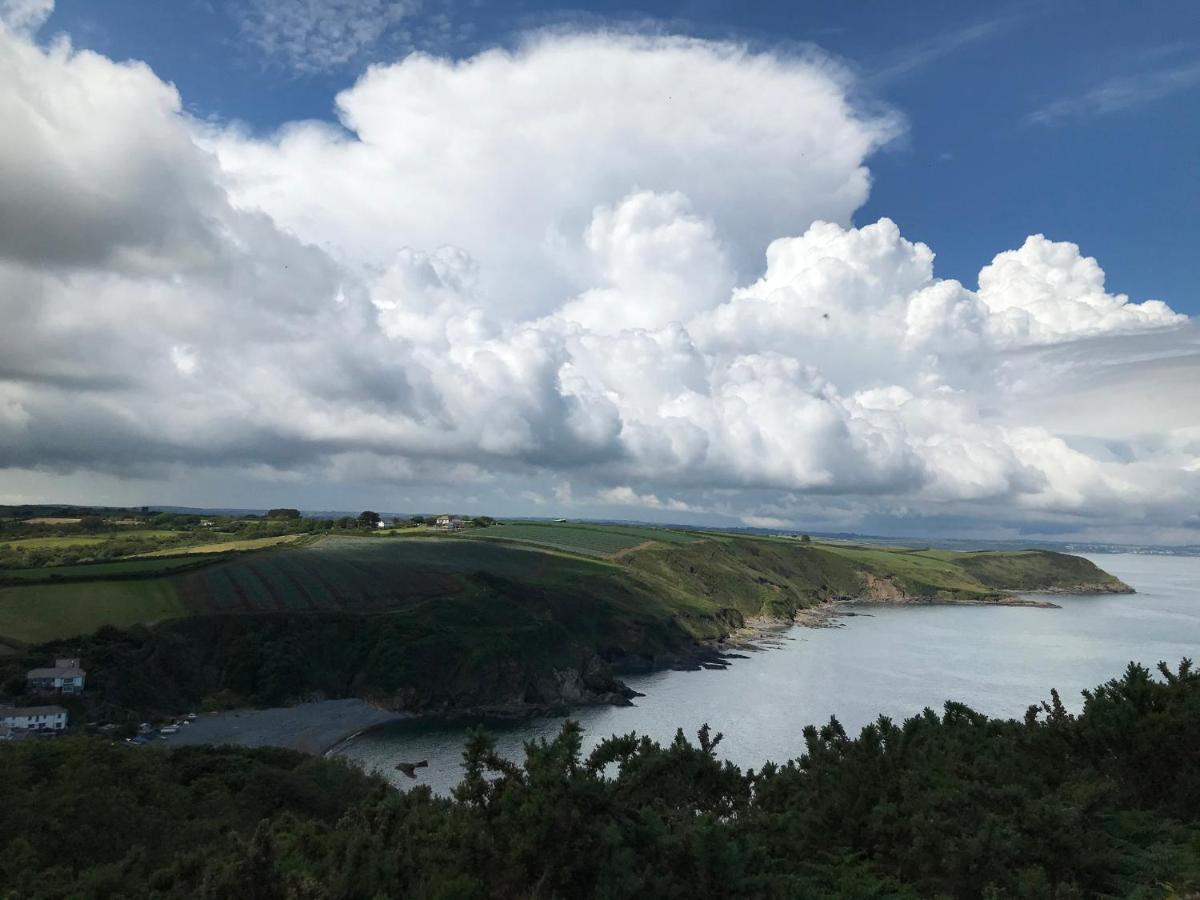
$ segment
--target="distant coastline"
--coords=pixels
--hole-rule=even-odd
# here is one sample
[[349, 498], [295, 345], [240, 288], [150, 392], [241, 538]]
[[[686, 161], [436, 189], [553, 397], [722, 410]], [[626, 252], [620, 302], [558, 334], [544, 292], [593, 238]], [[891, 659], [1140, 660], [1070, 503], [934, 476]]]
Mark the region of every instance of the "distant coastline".
[[[453, 716], [417, 714], [384, 709], [359, 698], [342, 698], [260, 709], [238, 709], [204, 715], [165, 739], [167, 746], [212, 745], [232, 745], [248, 747], [278, 747], [323, 756], [333, 756], [362, 733], [393, 722], [421, 718], [462, 718], [466, 710]], [[693, 665], [670, 666], [679, 670], [725, 668], [740, 655], [732, 651], [768, 651], [777, 647], [791, 628], [844, 628], [844, 618], [867, 615], [872, 607], [919, 606], [1013, 607], [1059, 609], [1059, 605], [1027, 596], [1008, 595], [986, 600], [933, 599], [914, 597], [831, 600], [814, 607], [798, 610], [792, 621], [760, 617], [747, 620], [743, 627], [704, 648], [712, 651], [711, 657], [699, 652]], [[1094, 591], [1064, 590], [1025, 593], [1060, 594], [1127, 593], [1109, 588]]]

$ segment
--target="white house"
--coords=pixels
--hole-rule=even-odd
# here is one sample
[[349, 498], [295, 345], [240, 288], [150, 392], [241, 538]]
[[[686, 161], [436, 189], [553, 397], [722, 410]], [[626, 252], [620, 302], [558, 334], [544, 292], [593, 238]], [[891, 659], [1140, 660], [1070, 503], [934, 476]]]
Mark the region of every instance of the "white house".
[[0, 707], [0, 729], [35, 731], [63, 731], [67, 728], [68, 714], [66, 710], [57, 706], [39, 706], [37, 707]]
[[83, 692], [87, 673], [80, 667], [80, 659], [57, 659], [54, 667], [32, 669], [27, 672], [27, 684], [30, 690], [36, 693], [49, 693], [78, 694]]
[[458, 530], [464, 528], [464, 523], [461, 519], [447, 515], [438, 516], [437, 523], [437, 527], [441, 529], [450, 530]]

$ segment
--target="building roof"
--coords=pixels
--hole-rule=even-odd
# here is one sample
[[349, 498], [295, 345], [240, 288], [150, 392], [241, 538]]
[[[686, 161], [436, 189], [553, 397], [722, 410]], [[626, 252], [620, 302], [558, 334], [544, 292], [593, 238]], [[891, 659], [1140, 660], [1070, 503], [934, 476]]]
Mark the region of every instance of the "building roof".
[[85, 676], [85, 672], [81, 668], [75, 667], [56, 667], [38, 668], [32, 669], [27, 672], [27, 678], [76, 678]]
[[14, 707], [0, 707], [0, 717], [23, 717], [43, 715], [67, 715], [67, 710], [61, 707], [52, 705], [50, 706]]

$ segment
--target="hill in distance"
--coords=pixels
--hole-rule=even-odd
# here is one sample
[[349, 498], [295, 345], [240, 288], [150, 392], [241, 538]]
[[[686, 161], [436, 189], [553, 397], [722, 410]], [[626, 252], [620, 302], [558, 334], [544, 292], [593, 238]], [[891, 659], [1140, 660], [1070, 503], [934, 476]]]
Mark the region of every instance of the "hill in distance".
[[116, 709], [175, 713], [200, 706], [281, 705], [316, 696], [359, 696], [396, 709], [438, 714], [477, 711], [514, 714], [573, 704], [624, 702], [629, 693], [615, 677], [624, 671], [719, 662], [719, 652], [749, 624], [784, 623], [829, 601], [1015, 603], [1012, 591], [1126, 591], [1130, 588], [1082, 558], [1046, 551], [960, 553], [613, 525], [515, 522], [448, 536], [399, 531], [346, 536], [302, 536], [293, 542], [243, 551], [192, 546], [177, 554], [109, 562], [0, 572], [0, 673], [11, 681], [27, 661], [65, 654], [85, 656], [103, 702]]

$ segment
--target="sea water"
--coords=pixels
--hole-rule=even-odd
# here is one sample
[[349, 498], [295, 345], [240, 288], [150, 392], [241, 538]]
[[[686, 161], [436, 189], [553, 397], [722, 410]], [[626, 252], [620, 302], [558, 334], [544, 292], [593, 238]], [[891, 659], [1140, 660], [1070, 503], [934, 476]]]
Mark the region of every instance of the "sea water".
[[[839, 619], [845, 627], [818, 629], [795, 627], [783, 632], [779, 647], [749, 654], [725, 670], [667, 671], [624, 679], [643, 694], [632, 707], [590, 707], [571, 712], [584, 727], [586, 749], [609, 735], [635, 732], [668, 742], [679, 728], [692, 737], [705, 722], [724, 735], [718, 753], [745, 768], [793, 758], [803, 752], [802, 728], [837, 717], [851, 734], [881, 714], [900, 720], [953, 699], [992, 716], [1018, 717], [1057, 688], [1065, 704], [1076, 711], [1083, 704], [1080, 692], [1120, 674], [1131, 660], [1150, 666], [1200, 655], [1200, 556], [1105, 554], [1088, 557], [1138, 590], [1132, 595], [1058, 595], [1047, 597], [1062, 608], [937, 606], [868, 606], [856, 608], [859, 615]], [[467, 723], [448, 724], [416, 721], [392, 723], [366, 732], [341, 747], [338, 752], [403, 787], [426, 783], [439, 793], [448, 793], [461, 776], [461, 752]], [[518, 723], [486, 723], [501, 753], [520, 761], [525, 741], [556, 735], [564, 719], [543, 717]], [[413, 781], [394, 769], [396, 761], [429, 761]]]

